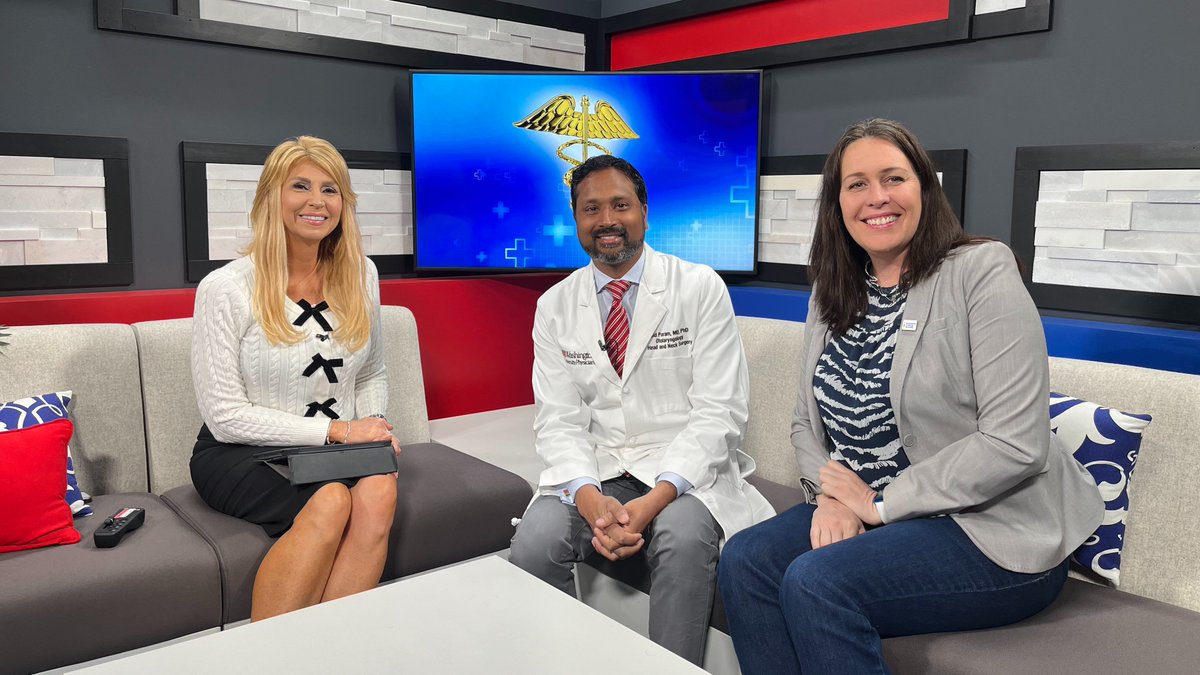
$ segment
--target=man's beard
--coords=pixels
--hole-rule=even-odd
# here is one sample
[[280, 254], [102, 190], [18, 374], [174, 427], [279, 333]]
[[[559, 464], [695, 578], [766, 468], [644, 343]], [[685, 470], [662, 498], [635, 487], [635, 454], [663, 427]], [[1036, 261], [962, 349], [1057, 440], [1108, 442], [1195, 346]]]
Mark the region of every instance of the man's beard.
[[[640, 253], [644, 244], [644, 238], [639, 240], [629, 240], [625, 228], [609, 228], [593, 233], [592, 245], [584, 247], [586, 253], [594, 260], [612, 266], [620, 265], [633, 259]], [[603, 251], [595, 242], [596, 238], [619, 233], [624, 239], [624, 246], [618, 251], [611, 253]]]

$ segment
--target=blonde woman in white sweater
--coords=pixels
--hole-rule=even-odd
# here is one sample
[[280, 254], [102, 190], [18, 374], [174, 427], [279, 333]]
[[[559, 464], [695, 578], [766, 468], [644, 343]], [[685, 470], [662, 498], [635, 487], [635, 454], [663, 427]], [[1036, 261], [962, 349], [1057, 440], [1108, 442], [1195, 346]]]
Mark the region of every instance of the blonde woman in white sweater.
[[191, 462], [192, 481], [202, 498], [216, 510], [261, 525], [276, 541], [261, 564], [253, 588], [252, 620], [262, 619], [375, 587], [382, 573], [396, 500], [396, 477], [390, 474], [295, 487], [273, 470], [250, 456], [262, 447], [390, 440], [400, 452], [386, 419], [387, 387], [380, 332], [378, 278], [374, 265], [363, 253], [347, 165], [335, 148], [323, 139], [302, 136], [282, 142], [267, 158], [251, 209], [253, 236], [246, 255], [209, 274], [197, 288], [192, 349], [193, 378], [203, 421]]

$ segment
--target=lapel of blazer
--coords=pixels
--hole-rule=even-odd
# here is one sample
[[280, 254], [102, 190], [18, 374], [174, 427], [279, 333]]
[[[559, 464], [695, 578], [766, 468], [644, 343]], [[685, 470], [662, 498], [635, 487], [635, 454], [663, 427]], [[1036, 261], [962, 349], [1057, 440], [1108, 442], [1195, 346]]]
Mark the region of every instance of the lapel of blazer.
[[652, 250], [646, 245], [643, 250], [646, 260], [631, 322], [623, 371], [626, 377], [636, 366], [667, 311], [664, 301], [667, 274], [665, 269], [666, 259]]
[[[904, 382], [909, 370], [915, 349], [928, 322], [934, 290], [941, 271], [940, 267], [930, 277], [919, 283], [908, 291], [901, 322], [901, 327], [897, 334], [891, 373], [890, 398], [894, 414], [899, 418], [900, 400]], [[906, 326], [913, 326], [907, 331]]]
[[597, 305], [599, 297], [596, 288], [594, 275], [590, 265], [584, 268], [579, 280], [576, 299], [578, 312], [574, 328], [582, 335], [583, 344], [589, 352], [596, 367], [602, 375], [614, 384], [619, 385], [621, 380], [617, 375], [606, 352], [599, 347], [603, 342], [603, 328], [600, 322], [600, 311]]

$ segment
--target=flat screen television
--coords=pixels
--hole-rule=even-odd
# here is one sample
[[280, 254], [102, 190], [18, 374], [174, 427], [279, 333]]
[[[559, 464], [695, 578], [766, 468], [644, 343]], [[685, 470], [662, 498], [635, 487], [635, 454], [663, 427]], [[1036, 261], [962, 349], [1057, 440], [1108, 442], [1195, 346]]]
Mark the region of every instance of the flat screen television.
[[565, 176], [586, 155], [610, 154], [626, 158], [642, 173], [648, 188], [647, 243], [656, 249], [727, 272], [756, 271], [757, 191], [761, 130], [761, 71], [666, 73], [519, 73], [416, 71], [411, 74], [415, 264], [419, 271], [561, 270], [584, 266], [589, 260], [578, 243]]

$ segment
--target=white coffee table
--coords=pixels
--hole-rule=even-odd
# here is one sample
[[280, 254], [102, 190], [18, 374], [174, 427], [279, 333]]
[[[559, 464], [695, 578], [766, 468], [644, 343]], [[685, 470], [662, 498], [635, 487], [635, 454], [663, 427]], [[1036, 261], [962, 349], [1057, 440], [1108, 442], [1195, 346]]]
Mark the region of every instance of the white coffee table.
[[701, 669], [499, 558], [492, 556], [398, 581], [365, 593], [75, 671], [88, 674], [173, 673], [250, 673], [420, 673], [507, 674], [560, 673], [610, 675], [615, 672], [704, 673]]

